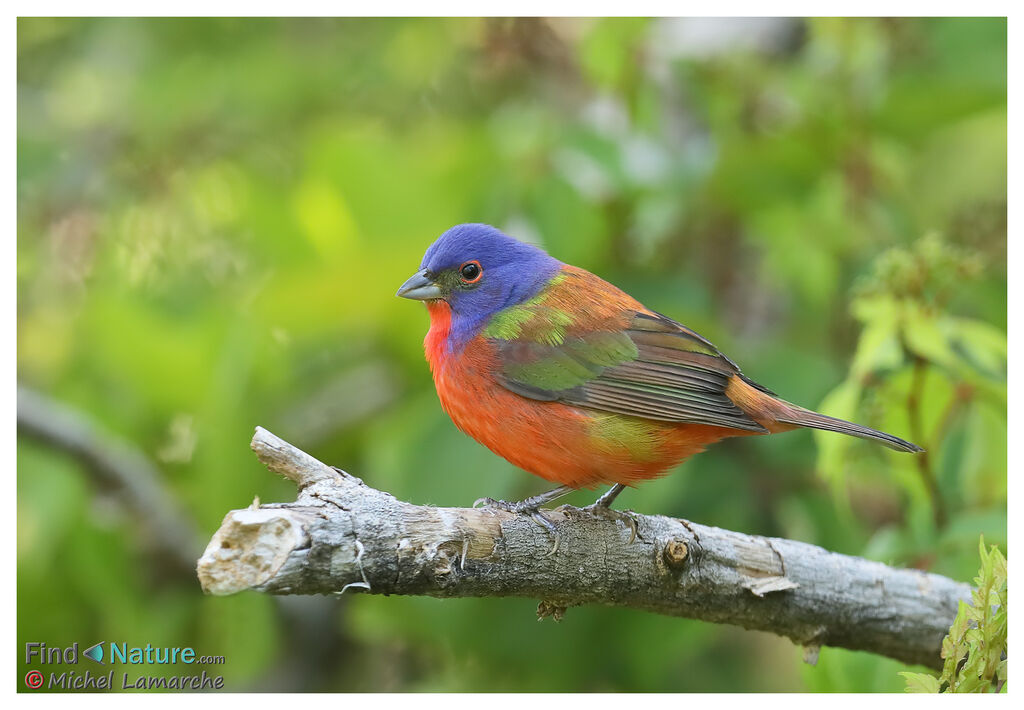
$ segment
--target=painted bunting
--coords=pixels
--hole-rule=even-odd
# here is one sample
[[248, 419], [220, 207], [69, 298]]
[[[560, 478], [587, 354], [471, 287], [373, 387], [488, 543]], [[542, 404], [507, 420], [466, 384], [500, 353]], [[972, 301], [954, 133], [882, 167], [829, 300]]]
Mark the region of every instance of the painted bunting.
[[440, 402], [458, 428], [519, 468], [561, 485], [548, 492], [517, 503], [482, 499], [505, 510], [530, 513], [550, 527], [539, 506], [580, 487], [612, 486], [591, 508], [606, 509], [623, 488], [660, 475], [712, 443], [727, 437], [772, 434], [803, 427], [837, 432], [875, 441], [900, 452], [921, 452], [921, 447], [895, 436], [790, 404], [743, 374], [737, 365], [697, 332], [650, 309], [616, 287], [585, 270], [564, 263], [485, 224], [460, 224], [446, 231], [426, 251], [420, 270], [403, 284], [396, 295], [425, 302], [431, 319], [424, 345]]

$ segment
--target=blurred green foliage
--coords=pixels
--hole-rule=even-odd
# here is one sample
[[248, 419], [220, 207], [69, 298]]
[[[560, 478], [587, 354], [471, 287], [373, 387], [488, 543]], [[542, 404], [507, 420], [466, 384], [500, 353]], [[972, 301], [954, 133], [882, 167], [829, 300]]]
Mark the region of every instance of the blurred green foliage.
[[[257, 424], [409, 501], [463, 506], [484, 495], [515, 500], [544, 487], [458, 432], [439, 408], [420, 346], [428, 322], [423, 309], [392, 296], [436, 235], [457, 222], [487, 221], [602, 276], [711, 339], [757, 380], [792, 401], [883, 428], [929, 448], [923, 460], [834, 435], [798, 434], [723, 442], [662, 479], [623, 494], [622, 505], [754, 533], [796, 538], [844, 552], [970, 579], [978, 535], [1006, 544], [1006, 21], [998, 19], [629, 20], [243, 20], [21, 19], [18, 24], [18, 376], [138, 446], [161, 467], [167, 488], [209, 535], [229, 508], [292, 498], [291, 486], [263, 471], [246, 446]], [[615, 609], [571, 609], [562, 623], [532, 623], [534, 601], [347, 597], [314, 605], [256, 595], [205, 599], [195, 579], [165, 570], [144, 543], [154, 532], [65, 455], [20, 437], [18, 451], [18, 637], [54, 645], [114, 640], [223, 654], [230, 689], [555, 691], [900, 690], [900, 663], [827, 647], [812, 669], [788, 641], [742, 630]]]

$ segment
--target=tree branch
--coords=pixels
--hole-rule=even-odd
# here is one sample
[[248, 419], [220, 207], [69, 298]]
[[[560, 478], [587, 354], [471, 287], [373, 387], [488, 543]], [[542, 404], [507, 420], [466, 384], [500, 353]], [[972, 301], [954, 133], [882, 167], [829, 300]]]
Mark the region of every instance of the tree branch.
[[291, 479], [300, 488], [297, 502], [257, 506], [229, 512], [198, 563], [198, 576], [206, 593], [222, 595], [252, 589], [273, 594], [337, 594], [356, 589], [378, 594], [428, 595], [437, 597], [492, 596], [530, 597], [542, 600], [537, 614], [559, 617], [567, 607], [592, 603], [619, 606], [774, 632], [805, 646], [810, 660], [822, 644], [869, 651], [912, 663], [940, 668], [939, 646], [956, 613], [958, 600], [969, 598], [969, 585], [917, 570], [897, 569], [872, 561], [832, 553], [810, 544], [743, 534], [660, 516], [635, 515], [636, 540], [625, 522], [564, 506], [547, 514], [557, 524], [561, 543], [552, 555], [552, 537], [529, 517], [492, 509], [441, 508], [408, 504], [322, 463], [259, 427], [250, 445], [267, 468]]

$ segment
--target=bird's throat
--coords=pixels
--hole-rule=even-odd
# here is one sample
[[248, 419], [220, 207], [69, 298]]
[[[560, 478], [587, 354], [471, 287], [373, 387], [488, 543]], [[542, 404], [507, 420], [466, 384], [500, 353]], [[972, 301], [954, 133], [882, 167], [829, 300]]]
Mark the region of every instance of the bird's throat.
[[424, 341], [424, 346], [426, 358], [432, 369], [435, 370], [442, 365], [449, 350], [449, 339], [452, 315], [450, 305], [442, 300], [434, 300], [426, 303], [430, 319], [430, 327]]

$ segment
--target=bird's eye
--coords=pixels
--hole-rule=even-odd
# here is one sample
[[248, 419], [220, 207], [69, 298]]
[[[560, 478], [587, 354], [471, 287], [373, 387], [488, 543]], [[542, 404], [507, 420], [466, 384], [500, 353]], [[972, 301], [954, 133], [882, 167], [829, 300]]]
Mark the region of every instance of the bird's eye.
[[482, 275], [483, 270], [478, 261], [473, 260], [465, 263], [460, 266], [459, 271], [460, 276], [463, 282], [467, 284], [472, 284], [478, 282]]

